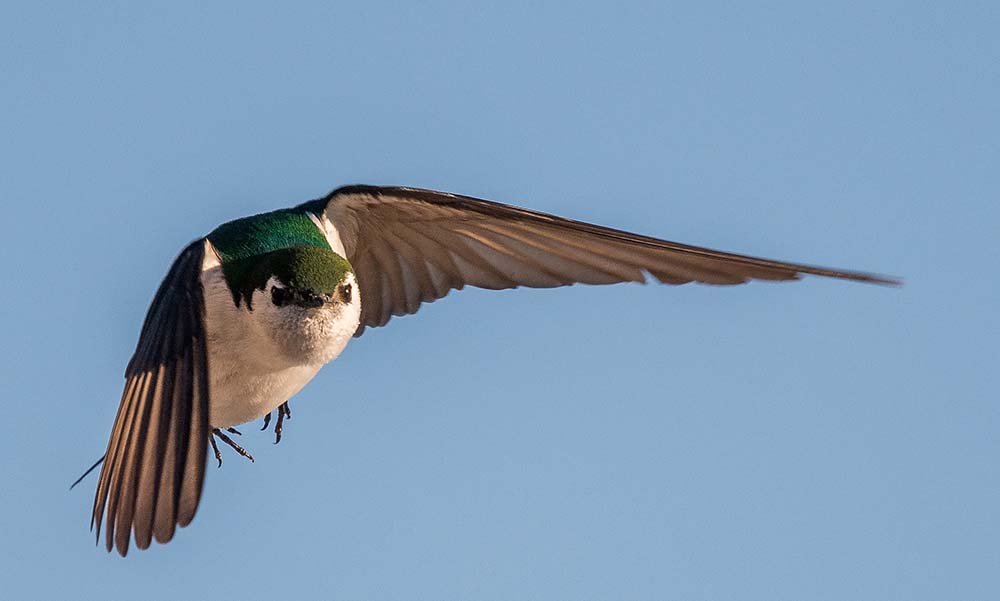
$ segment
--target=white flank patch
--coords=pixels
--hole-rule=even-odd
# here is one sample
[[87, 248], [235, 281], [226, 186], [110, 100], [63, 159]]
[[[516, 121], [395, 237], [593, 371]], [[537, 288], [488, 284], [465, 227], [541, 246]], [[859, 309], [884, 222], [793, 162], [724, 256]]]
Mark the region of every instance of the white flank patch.
[[327, 217], [325, 211], [320, 218], [308, 211], [307, 214], [310, 218], [324, 234], [332, 250], [341, 256], [346, 258], [347, 254], [345, 248], [338, 231], [331, 221]]

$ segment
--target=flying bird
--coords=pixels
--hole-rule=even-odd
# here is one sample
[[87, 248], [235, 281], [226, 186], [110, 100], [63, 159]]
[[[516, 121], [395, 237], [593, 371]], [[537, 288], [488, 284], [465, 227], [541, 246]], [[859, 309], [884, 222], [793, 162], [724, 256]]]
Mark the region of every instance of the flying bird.
[[126, 556], [133, 533], [137, 548], [146, 549], [153, 538], [164, 544], [194, 518], [202, 493], [210, 447], [221, 466], [216, 438], [252, 461], [251, 455], [231, 438], [237, 425], [263, 418], [266, 429], [276, 411], [274, 435], [280, 441], [283, 420], [291, 416], [287, 401], [367, 328], [384, 326], [392, 317], [416, 313], [420, 306], [467, 286], [489, 289], [645, 282], [648, 274], [663, 284], [739, 284], [752, 280], [794, 280], [805, 274], [895, 286], [899, 281], [879, 275], [763, 259], [677, 243], [466, 196], [415, 188], [351, 185], [301, 205], [227, 222], [183, 249], [164, 278], [148, 310], [135, 351], [125, 371], [126, 382], [104, 458], [92, 511], [91, 527], [99, 543], [103, 531], [106, 548]]

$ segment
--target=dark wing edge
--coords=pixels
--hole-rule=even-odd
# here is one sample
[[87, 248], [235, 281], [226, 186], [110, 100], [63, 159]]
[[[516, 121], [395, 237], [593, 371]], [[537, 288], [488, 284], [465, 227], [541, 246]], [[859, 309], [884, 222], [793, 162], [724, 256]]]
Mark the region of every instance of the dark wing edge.
[[126, 555], [133, 529], [137, 548], [146, 549], [154, 536], [160, 544], [171, 540], [177, 526], [188, 526], [196, 513], [204, 481], [209, 430], [208, 357], [204, 312], [204, 293], [200, 277], [204, 252], [204, 240], [198, 240], [186, 247], [176, 259], [160, 286], [147, 313], [135, 352], [126, 370], [126, 383], [110, 438], [96, 492], [91, 521], [98, 543], [101, 536], [102, 518], [106, 517], [105, 544], [108, 551], [115, 547], [122, 556]]
[[360, 336], [367, 326], [384, 326], [391, 316], [415, 313], [421, 303], [431, 302], [467, 285], [491, 289], [564, 286], [576, 283], [607, 284], [632, 281], [645, 283], [649, 274], [661, 283], [677, 285], [692, 282], [720, 285], [742, 284], [750, 280], [790, 280], [812, 275], [892, 286], [902, 285], [899, 279], [870, 273], [773, 260], [678, 243], [477, 198], [417, 188], [352, 185], [336, 189], [318, 202], [339, 232], [350, 261], [357, 271], [363, 307], [361, 322], [355, 336]]

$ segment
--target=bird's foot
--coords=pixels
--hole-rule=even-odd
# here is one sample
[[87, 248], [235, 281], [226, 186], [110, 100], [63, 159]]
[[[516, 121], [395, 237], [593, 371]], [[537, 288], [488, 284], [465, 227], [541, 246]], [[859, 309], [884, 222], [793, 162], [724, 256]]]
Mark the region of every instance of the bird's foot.
[[[274, 429], [276, 437], [274, 444], [278, 444], [281, 439], [283, 428], [283, 423], [284, 419], [291, 419], [292, 416], [288, 402], [284, 402], [277, 409], [278, 415]], [[265, 430], [271, 422], [271, 413], [268, 413], [264, 418], [264, 422], [261, 431]]]
[[[253, 456], [218, 428], [214, 428], [211, 433], [210, 440], [218, 466], [221, 467], [222, 463], [222, 456], [215, 440], [216, 436], [229, 446], [234, 449], [237, 453], [253, 462], [254, 462]], [[226, 428], [227, 431], [234, 434], [241, 435], [241, 433], [233, 428]]]

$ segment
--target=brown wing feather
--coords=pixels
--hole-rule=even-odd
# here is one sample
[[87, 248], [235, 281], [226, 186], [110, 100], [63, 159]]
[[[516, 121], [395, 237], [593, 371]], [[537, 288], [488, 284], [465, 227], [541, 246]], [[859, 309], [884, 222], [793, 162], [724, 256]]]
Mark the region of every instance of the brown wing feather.
[[162, 542], [170, 541], [177, 525], [186, 526], [194, 516], [203, 486], [209, 430], [208, 421], [208, 373], [204, 318], [204, 299], [200, 276], [205, 243], [199, 240], [188, 246], [177, 258], [160, 287], [147, 314], [136, 350], [126, 370], [126, 385], [109, 442], [106, 457], [97, 486], [91, 524], [100, 540], [102, 522], [105, 529], [105, 544], [108, 551], [115, 547], [122, 556], [126, 555], [133, 531], [138, 548], [148, 548], [153, 537]]
[[392, 316], [416, 313], [421, 302], [430, 302], [466, 285], [498, 290], [520, 286], [545, 288], [579, 283], [604, 284], [646, 280], [647, 273], [666, 285], [693, 282], [723, 285], [744, 283], [750, 280], [791, 280], [806, 274], [887, 285], [899, 285], [898, 280], [873, 274], [764, 259], [668, 241], [475, 198], [422, 189], [355, 185], [337, 189], [321, 202], [329, 219], [337, 229], [361, 285], [362, 317], [357, 336], [368, 326], [383, 326]]

